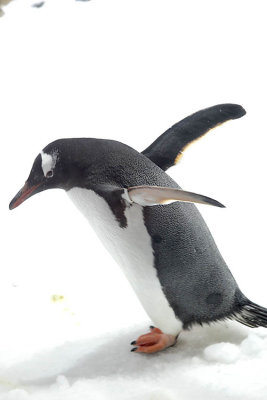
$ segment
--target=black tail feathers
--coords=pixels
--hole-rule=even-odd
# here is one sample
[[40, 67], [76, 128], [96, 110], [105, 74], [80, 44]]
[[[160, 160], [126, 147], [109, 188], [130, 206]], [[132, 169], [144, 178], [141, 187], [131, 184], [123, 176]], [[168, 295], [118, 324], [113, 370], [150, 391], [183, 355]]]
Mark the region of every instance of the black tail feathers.
[[248, 300], [247, 299], [247, 303], [242, 306], [239, 312], [234, 314], [233, 319], [243, 324], [252, 328], [259, 327], [263, 327], [267, 328], [267, 309], [256, 304]]

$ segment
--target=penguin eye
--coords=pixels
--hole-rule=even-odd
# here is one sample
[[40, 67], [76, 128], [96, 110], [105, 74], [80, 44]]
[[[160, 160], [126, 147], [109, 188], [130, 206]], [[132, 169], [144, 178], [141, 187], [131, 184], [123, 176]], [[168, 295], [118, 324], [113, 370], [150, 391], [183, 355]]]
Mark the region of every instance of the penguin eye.
[[53, 170], [51, 170], [47, 172], [46, 177], [46, 178], [50, 178], [53, 177]]

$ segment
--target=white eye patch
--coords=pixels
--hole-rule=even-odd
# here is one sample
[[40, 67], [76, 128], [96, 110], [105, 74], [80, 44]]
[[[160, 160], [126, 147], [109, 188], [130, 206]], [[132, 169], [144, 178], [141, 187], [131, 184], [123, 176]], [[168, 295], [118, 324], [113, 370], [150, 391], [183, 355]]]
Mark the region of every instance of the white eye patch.
[[54, 169], [56, 164], [57, 158], [57, 154], [56, 152], [51, 155], [43, 152], [42, 150], [41, 154], [42, 164], [41, 164], [44, 175], [45, 176], [46, 176], [48, 172]]

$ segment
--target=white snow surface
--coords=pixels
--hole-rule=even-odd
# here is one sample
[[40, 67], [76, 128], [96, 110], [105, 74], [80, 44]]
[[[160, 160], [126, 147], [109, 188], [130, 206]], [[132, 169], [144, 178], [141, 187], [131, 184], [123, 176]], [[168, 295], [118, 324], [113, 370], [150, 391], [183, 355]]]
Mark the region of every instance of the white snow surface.
[[34, 159], [45, 145], [60, 137], [94, 137], [115, 139], [128, 144], [140, 151], [178, 120], [202, 108], [225, 102], [241, 103], [247, 110], [247, 116], [216, 129], [188, 149], [179, 165], [168, 171], [184, 189], [209, 195], [227, 205], [226, 210], [199, 206], [223, 254], [242, 290], [252, 301], [267, 307], [266, 282], [266, 149], [266, 40], [265, 1], [225, 0], [223, 6], [213, 0], [92, 0], [88, 2], [69, 0], [47, 0], [42, 8], [32, 8], [33, 0], [14, 0], [5, 9], [5, 15], [0, 21], [1, 194], [0, 199], [1, 226], [0, 335], [0, 400], [195, 400], [265, 400], [267, 396], [267, 332], [264, 328], [250, 329], [230, 321], [195, 328], [181, 334], [176, 346], [158, 354], [146, 355], [131, 353], [130, 342], [147, 331], [151, 323], [120, 270], [102, 246], [86, 222], [62, 191], [48, 191], [32, 198], [11, 213], [6, 207], [26, 179]]

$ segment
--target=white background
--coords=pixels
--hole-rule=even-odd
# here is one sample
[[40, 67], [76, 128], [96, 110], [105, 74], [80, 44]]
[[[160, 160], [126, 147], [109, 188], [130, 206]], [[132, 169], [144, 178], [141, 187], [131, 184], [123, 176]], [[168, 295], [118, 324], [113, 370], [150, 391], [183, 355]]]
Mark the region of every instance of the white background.
[[[266, 39], [267, 35], [265, 2], [240, 0], [219, 2], [212, 0], [193, 1], [163, 0], [95, 0], [84, 2], [50, 0], [40, 9], [31, 8], [31, 1], [16, 0], [5, 9], [6, 14], [0, 21], [1, 197], [1, 254], [0, 313], [2, 322], [0, 344], [2, 371], [43, 351], [72, 342], [97, 336], [129, 329], [124, 351], [129, 351], [135, 325], [143, 334], [150, 322], [121, 272], [103, 248], [85, 220], [72, 205], [63, 191], [55, 190], [38, 194], [11, 213], [7, 205], [27, 179], [33, 161], [42, 148], [55, 139], [66, 137], [93, 137], [119, 140], [141, 151], [174, 123], [192, 113], [206, 107], [225, 102], [239, 103], [248, 111], [246, 116], [216, 129], [188, 149], [179, 165], [168, 172], [185, 189], [211, 196], [226, 205], [226, 209], [199, 207], [214, 235], [220, 249], [243, 292], [254, 301], [267, 307], [266, 280], [267, 275], [266, 246], [267, 213], [266, 208]], [[11, 371], [7, 378], [1, 378], [2, 391], [14, 389], [15, 380], [21, 378]], [[29, 367], [27, 379], [34, 378], [36, 369]], [[55, 376], [65, 372], [59, 366]]]

